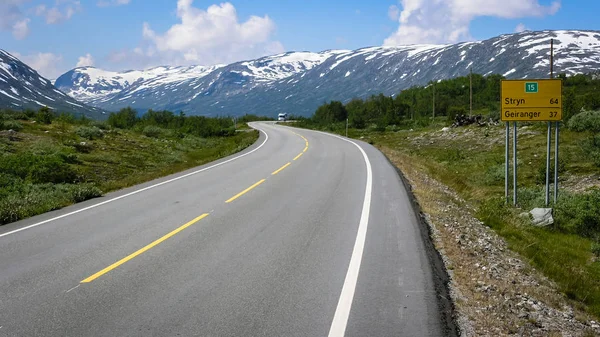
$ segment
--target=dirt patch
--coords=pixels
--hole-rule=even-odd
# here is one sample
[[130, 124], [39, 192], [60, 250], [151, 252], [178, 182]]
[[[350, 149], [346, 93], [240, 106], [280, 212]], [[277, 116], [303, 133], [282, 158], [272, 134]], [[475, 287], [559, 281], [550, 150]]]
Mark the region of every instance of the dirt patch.
[[449, 285], [450, 295], [455, 305], [455, 319], [460, 329], [461, 336], [600, 336], [600, 324], [590, 319], [568, 303], [567, 299], [558, 291], [556, 285], [535, 270], [517, 254], [509, 250], [505, 241], [475, 217], [473, 208], [448, 187], [425, 174], [426, 170], [418, 166], [401, 152], [385, 147], [379, 148], [401, 171], [410, 184], [425, 219], [429, 225], [433, 242], [441, 256], [450, 279]]

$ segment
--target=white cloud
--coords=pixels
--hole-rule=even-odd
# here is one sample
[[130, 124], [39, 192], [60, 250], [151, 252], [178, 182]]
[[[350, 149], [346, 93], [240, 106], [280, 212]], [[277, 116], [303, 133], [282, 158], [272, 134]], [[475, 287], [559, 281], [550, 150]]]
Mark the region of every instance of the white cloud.
[[541, 17], [555, 14], [561, 7], [560, 1], [556, 0], [547, 6], [541, 5], [538, 0], [400, 0], [402, 10], [398, 18], [399, 26], [398, 30], [384, 41], [384, 45], [397, 45], [427, 43], [451, 43], [471, 39], [469, 24], [475, 17], [487, 16], [510, 19], [529, 17]]
[[116, 6], [125, 5], [129, 4], [130, 0], [109, 0], [111, 1], [105, 0], [101, 0], [97, 2], [97, 6], [101, 7]]
[[95, 61], [91, 54], [89, 53], [86, 54], [86, 55], [79, 57], [76, 67], [94, 66], [95, 62]]
[[519, 23], [515, 28], [514, 32], [518, 33], [523, 32], [529, 29], [522, 23]]
[[28, 25], [30, 21], [29, 17], [21, 20], [16, 22], [13, 26], [12, 33], [16, 40], [21, 40], [28, 36], [30, 31]]
[[21, 10], [21, 6], [31, 0], [0, 0], [0, 31], [10, 31], [15, 39], [24, 39], [29, 33], [29, 29], [28, 24], [30, 20], [26, 18]]
[[235, 7], [230, 3], [223, 3], [209, 6], [206, 10], [198, 8], [192, 6], [194, 0], [177, 0], [177, 17], [181, 20], [162, 34], [153, 30], [148, 22], [143, 24], [143, 37], [147, 45], [143, 48], [143, 53], [146, 58], [152, 59], [156, 63], [165, 63], [177, 65], [192, 64], [210, 65], [220, 63], [227, 63], [283, 52], [284, 48], [281, 43], [272, 39], [276, 27], [274, 22], [267, 16], [261, 17], [253, 15], [244, 22], [240, 22]]
[[11, 54], [19, 59], [30, 67], [34, 69], [40, 74], [45, 77], [50, 79], [54, 79], [63, 74], [63, 71], [61, 66], [63, 58], [61, 55], [57, 55], [52, 53], [44, 53], [40, 52], [35, 54], [26, 55], [22, 55], [19, 53], [12, 52]]
[[388, 9], [388, 16], [392, 21], [396, 21], [399, 19], [400, 15], [400, 9], [395, 5], [391, 5]]
[[55, 2], [56, 6], [49, 8], [44, 4], [38, 5], [35, 9], [35, 13], [37, 16], [41, 16], [45, 17], [46, 23], [49, 24], [57, 24], [68, 20], [76, 13], [82, 10], [82, 7], [80, 1], [66, 0], [58, 0]]

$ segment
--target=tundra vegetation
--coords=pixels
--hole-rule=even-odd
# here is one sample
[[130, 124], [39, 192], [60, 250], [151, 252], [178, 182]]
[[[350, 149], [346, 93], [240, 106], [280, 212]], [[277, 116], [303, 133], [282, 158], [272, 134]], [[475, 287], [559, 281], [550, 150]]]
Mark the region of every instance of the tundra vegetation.
[[[45, 106], [36, 111], [31, 110], [19, 111], [0, 109], [0, 225], [12, 222], [99, 196], [105, 193], [144, 182], [206, 163], [240, 151], [254, 143], [258, 137], [258, 132], [246, 128], [234, 130], [234, 121], [228, 117], [211, 118], [200, 116], [188, 116], [167, 111], [148, 111], [140, 116], [132, 108], [125, 108], [115, 113], [111, 113], [104, 122], [66, 114], [56, 114]], [[253, 115], [246, 115], [238, 119], [238, 124], [263, 118]]]

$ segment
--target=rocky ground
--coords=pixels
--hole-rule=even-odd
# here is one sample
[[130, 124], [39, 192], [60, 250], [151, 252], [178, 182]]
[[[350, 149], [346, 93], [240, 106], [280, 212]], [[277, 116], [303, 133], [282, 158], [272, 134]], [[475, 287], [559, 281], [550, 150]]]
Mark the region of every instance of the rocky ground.
[[473, 208], [449, 188], [425, 174], [425, 170], [415, 167], [403, 153], [389, 148], [381, 147], [381, 149], [403, 173], [409, 182], [420, 205], [425, 222], [430, 226], [434, 243], [443, 258], [451, 280], [449, 285], [456, 311], [456, 319], [461, 331], [461, 336], [600, 336], [600, 324], [572, 306], [566, 298], [557, 289], [556, 285], [535, 270], [517, 254], [509, 250], [505, 241], [492, 230], [475, 218]]

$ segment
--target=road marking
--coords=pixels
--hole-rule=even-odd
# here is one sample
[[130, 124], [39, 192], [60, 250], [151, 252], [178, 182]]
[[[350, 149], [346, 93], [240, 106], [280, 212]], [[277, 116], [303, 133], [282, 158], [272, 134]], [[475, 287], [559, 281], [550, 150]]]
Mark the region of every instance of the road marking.
[[77, 285], [78, 286], [73, 287], [65, 292], [66, 293], [72, 292], [71, 291], [76, 289], [81, 286], [81, 283]]
[[367, 232], [369, 219], [372, 190], [372, 169], [371, 164], [365, 151], [355, 142], [345, 138], [335, 135], [317, 131], [311, 131], [324, 134], [341, 139], [352, 144], [358, 148], [362, 154], [366, 165], [367, 175], [363, 205], [357, 235], [348, 269], [334, 316], [329, 332], [328, 337], [343, 337], [345, 332], [354, 296], [362, 259]]
[[272, 173], [272, 175], [276, 175], [277, 174], [284, 169], [290, 165], [291, 165], [291, 162], [289, 162], [283, 166]]
[[307, 151], [308, 150], [308, 146], [304, 148], [303, 153]]
[[81, 281], [80, 283], [88, 283], [93, 281], [99, 277], [107, 273], [123, 264], [145, 252], [161, 243], [180, 232], [209, 215], [209, 213], [204, 213], [180, 227], [176, 229], [164, 236], [124, 258], [103, 269], [96, 273]]
[[229, 203], [235, 200], [246, 193], [253, 189], [259, 185], [266, 181], [266, 179], [262, 179], [248, 188], [234, 196], [226, 201], [226, 203]]
[[24, 227], [1, 234], [0, 233], [0, 238], [22, 231], [42, 225], [50, 222], [76, 214], [82, 212], [119, 200], [154, 188], [163, 185], [200, 173], [233, 161], [248, 155], [262, 148], [269, 138], [266, 132], [261, 129], [255, 128], [265, 135], [265, 140], [256, 148], [248, 152], [230, 159], [193, 172], [159, 183], [113, 198], [78, 210], [71, 212], [49, 219]]
[[304, 152], [303, 152], [299, 154], [293, 159], [294, 161], [298, 159], [302, 156]]

